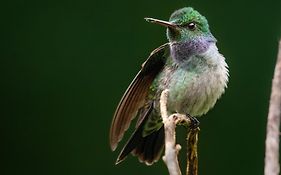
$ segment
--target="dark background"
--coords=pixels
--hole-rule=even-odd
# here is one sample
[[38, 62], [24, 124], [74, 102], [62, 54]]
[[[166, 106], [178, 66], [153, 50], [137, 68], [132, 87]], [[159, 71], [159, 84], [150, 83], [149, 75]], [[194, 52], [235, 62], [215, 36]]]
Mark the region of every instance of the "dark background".
[[[1, 147], [0, 152], [1, 166], [0, 173], [4, 175], [19, 174], [35, 175], [39, 174], [54, 175], [131, 174], [168, 174], [162, 160], [150, 167], [138, 163], [137, 159], [131, 156], [118, 166], [113, 165], [119, 152], [111, 152], [108, 141], [109, 129], [112, 116], [122, 94], [139, 69], [141, 64], [153, 49], [166, 42], [165, 29], [145, 22], [143, 17], [154, 17], [166, 20], [174, 10], [186, 6], [192, 6], [208, 18], [213, 35], [218, 39], [218, 47], [227, 59], [230, 69], [230, 78], [229, 87], [214, 109], [209, 112], [206, 117], [200, 118], [201, 128], [199, 143], [199, 174], [256, 175], [263, 175], [265, 130], [272, 77], [276, 58], [278, 41], [281, 33], [281, 0], [242, 0], [228, 1], [178, 0], [152, 1], [148, 0], [136, 1], [95, 1], [91, 0], [69, 1], [34, 1], [16, 0], [2, 3], [1, 8], [1, 34], [0, 73], [1, 87], [0, 100], [1, 104], [0, 119]], [[179, 128], [179, 141], [184, 140], [184, 130]], [[185, 157], [184, 148], [181, 152], [181, 161]]]

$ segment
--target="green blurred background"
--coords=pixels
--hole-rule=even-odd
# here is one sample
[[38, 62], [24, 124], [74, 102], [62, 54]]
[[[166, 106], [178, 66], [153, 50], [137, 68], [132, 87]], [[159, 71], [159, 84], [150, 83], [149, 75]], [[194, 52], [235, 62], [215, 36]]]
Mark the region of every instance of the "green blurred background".
[[[152, 1], [148, 0], [136, 1], [125, 0], [121, 1], [95, 1], [91, 0], [69, 1], [36, 1], [15, 0], [1, 3], [1, 57], [0, 61], [1, 83], [1, 110], [0, 114], [1, 150], [1, 165], [0, 174], [59, 175], [128, 174], [168, 174], [162, 161], [149, 167], [139, 163], [137, 159], [131, 156], [118, 166], [113, 165], [119, 152], [111, 152], [108, 142], [109, 129], [113, 112], [125, 89], [139, 69], [141, 64], [153, 49], [166, 42], [165, 29], [145, 22], [143, 17], [154, 17], [167, 20], [174, 10], [186, 6], [192, 6], [208, 18], [213, 34], [218, 40], [218, 47], [227, 59], [230, 69], [230, 78], [229, 87], [214, 109], [201, 119], [201, 128], [199, 144], [199, 174], [220, 175], [259, 175], [263, 174], [265, 129], [272, 78], [276, 58], [278, 41], [281, 33], [281, 0], [275, 0], [242, 0], [228, 1], [178, 0]], [[184, 143], [184, 130], [179, 128], [179, 142]], [[181, 152], [181, 161], [185, 157], [184, 148]]]

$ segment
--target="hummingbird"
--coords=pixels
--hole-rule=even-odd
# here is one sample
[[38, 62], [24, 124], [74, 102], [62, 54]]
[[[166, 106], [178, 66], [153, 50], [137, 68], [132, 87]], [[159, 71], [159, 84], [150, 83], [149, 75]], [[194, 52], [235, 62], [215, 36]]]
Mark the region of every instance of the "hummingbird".
[[147, 165], [151, 165], [159, 160], [164, 146], [164, 129], [160, 112], [160, 95], [163, 90], [168, 89], [169, 93], [167, 103], [168, 114], [179, 113], [188, 115], [196, 118], [205, 114], [212, 108], [224, 92], [227, 85], [229, 75], [228, 70], [228, 66], [223, 55], [219, 53], [218, 49], [216, 45], [217, 40], [212, 34], [209, 27], [207, 19], [191, 7], [184, 7], [172, 13], [168, 21], [151, 18], [144, 18], [149, 22], [163, 26], [167, 28], [166, 34], [168, 42], [153, 50], [146, 61], [142, 65], [141, 69], [137, 74], [125, 92], [117, 107], [111, 124], [110, 133], [110, 145], [113, 152], [116, 149], [125, 132], [129, 127], [132, 119], [137, 118], [135, 130], [123, 148], [116, 161], [116, 165], [121, 162], [131, 153], [138, 157], [139, 161]]

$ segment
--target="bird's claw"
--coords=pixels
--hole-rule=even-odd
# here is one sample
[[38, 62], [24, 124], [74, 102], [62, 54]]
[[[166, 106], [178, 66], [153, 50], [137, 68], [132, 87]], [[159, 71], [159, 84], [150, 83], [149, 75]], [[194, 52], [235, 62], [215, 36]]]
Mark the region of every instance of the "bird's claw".
[[189, 124], [190, 129], [197, 129], [195, 128], [199, 127], [200, 123], [197, 118], [194, 117], [188, 114], [186, 115], [190, 120], [190, 126]]

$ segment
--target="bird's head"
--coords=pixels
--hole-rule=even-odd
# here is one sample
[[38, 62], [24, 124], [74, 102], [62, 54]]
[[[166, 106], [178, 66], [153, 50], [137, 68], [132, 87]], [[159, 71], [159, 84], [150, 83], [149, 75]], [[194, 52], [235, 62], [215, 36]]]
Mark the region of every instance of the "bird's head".
[[169, 21], [165, 21], [152, 18], [145, 18], [147, 21], [153, 23], [161, 25], [167, 27], [167, 37], [170, 42], [183, 42], [192, 40], [196, 40], [198, 38], [202, 39], [202, 38], [206, 39], [211, 42], [215, 42], [216, 40], [210, 31], [207, 19], [203, 16], [197, 11], [190, 7], [186, 7], [175, 11], [170, 17]]

